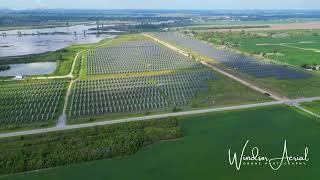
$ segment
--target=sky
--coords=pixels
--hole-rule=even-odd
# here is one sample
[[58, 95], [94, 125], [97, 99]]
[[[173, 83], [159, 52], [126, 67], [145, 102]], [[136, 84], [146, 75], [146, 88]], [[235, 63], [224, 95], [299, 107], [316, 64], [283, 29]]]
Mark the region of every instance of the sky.
[[36, 9], [40, 8], [49, 9], [58, 9], [62, 8], [67, 9], [320, 9], [320, 0], [0, 0], [0, 8], [21, 9]]

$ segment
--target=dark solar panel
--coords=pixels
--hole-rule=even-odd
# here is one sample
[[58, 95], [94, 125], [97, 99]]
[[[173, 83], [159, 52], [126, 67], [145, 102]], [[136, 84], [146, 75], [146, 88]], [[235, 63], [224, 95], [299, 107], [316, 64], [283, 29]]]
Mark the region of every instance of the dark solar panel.
[[224, 50], [218, 49], [207, 43], [199, 40], [193, 39], [179, 33], [173, 32], [166, 32], [162, 33], [155, 33], [153, 34], [165, 41], [174, 43], [180, 45], [216, 60], [223, 64], [229, 68], [251, 75], [255, 77], [274, 77], [279, 79], [300, 78], [306, 78], [311, 76], [306, 73], [296, 69], [258, 60], [252, 57], [244, 55], [228, 50]]

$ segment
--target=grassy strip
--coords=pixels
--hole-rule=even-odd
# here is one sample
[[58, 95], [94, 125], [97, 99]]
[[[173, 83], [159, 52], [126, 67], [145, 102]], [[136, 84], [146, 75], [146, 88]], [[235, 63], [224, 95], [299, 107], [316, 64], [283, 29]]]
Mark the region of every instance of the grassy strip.
[[6, 174], [15, 173], [64, 165], [96, 160], [130, 155], [135, 153], [143, 147], [163, 140], [173, 139], [183, 136], [178, 126], [178, 121], [174, 119], [163, 119], [161, 120], [156, 120], [109, 125], [69, 131], [39, 135], [24, 136], [0, 140], [0, 149], [2, 153], [0, 155], [0, 174]]
[[302, 106], [307, 109], [315, 113], [320, 115], [320, 101], [313, 101], [315, 102], [311, 102], [303, 103]]

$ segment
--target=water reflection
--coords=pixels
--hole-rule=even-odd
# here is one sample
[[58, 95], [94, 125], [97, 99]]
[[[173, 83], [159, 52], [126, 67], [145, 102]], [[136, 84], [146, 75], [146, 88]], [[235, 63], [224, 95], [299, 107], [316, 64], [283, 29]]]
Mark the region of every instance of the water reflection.
[[10, 65], [10, 70], [2, 71], [1, 70], [0, 75], [1, 77], [8, 76], [19, 76], [34, 75], [38, 75], [49, 74], [54, 72], [57, 66], [55, 62], [44, 62], [40, 63], [36, 63], [20, 64], [14, 64]]
[[66, 47], [74, 43], [95, 43], [105, 38], [113, 38], [113, 35], [102, 35], [98, 36], [89, 34], [96, 32], [87, 30], [96, 26], [77, 25], [79, 26], [49, 28], [41, 29], [15, 30], [5, 31], [0, 32], [7, 35], [0, 37], [0, 57], [13, 56], [25, 55], [30, 54], [35, 54], [58, 50]]

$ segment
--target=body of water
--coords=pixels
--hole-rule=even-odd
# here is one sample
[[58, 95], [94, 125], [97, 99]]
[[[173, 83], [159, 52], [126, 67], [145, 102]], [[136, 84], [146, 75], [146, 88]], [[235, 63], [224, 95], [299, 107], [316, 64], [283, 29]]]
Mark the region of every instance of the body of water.
[[40, 62], [42, 63], [37, 63], [19, 64], [14, 64], [10, 65], [10, 70], [2, 71], [0, 73], [0, 77], [11, 76], [17, 76], [36, 75], [40, 75], [53, 73], [56, 69], [57, 65], [55, 62]]
[[[89, 31], [89, 29], [96, 26], [92, 26], [78, 25], [77, 26], [63, 27], [50, 28], [38, 29], [14, 30], [6, 31], [0, 31], [0, 35], [5, 34], [7, 36], [0, 36], [0, 57], [15, 56], [25, 55], [30, 54], [37, 54], [46, 52], [51, 51], [55, 51], [66, 47], [74, 43], [80, 44], [87, 43], [94, 43], [98, 42], [103, 39], [108, 38], [114, 38], [114, 35], [102, 35], [98, 36], [89, 34], [84, 35], [84, 30], [88, 33], [92, 33], [96, 31]], [[20, 31], [21, 35], [18, 35]]]

